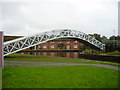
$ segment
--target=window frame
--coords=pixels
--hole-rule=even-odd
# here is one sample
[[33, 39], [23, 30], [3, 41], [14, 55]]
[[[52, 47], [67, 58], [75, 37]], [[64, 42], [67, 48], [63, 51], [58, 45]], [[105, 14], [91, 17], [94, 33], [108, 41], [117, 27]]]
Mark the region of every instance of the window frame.
[[[78, 45], [74, 45], [74, 49], [75, 48], [78, 48]], [[76, 46], [77, 46], [77, 47], [76, 47]]]
[[44, 49], [48, 47], [46, 46], [45, 44], [43, 47]]
[[[56, 47], [53, 45], [52, 45], [49, 47], [53, 49], [54, 48]], [[52, 46], [53, 46], [54, 47], [52, 47]]]

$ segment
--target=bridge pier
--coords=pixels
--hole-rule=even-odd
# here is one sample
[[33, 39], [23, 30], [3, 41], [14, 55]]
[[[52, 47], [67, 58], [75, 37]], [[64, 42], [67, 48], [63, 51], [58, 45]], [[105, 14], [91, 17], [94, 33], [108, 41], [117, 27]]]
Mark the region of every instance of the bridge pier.
[[3, 33], [4, 32], [0, 31], [0, 68], [4, 69], [4, 62], [3, 49]]

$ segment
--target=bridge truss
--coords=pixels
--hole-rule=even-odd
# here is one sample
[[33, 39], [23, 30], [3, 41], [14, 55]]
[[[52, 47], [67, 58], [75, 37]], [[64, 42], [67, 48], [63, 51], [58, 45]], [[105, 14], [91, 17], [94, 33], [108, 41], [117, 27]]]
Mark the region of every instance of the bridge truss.
[[38, 34], [24, 37], [9, 41], [5, 42], [3, 46], [4, 54], [4, 56], [20, 51], [34, 46], [48, 41], [59, 38], [74, 38], [82, 40], [87, 42], [99, 49], [102, 50], [106, 49], [105, 48], [105, 44], [104, 44], [97, 40], [95, 38], [88, 35], [79, 31], [74, 30], [62, 29], [60, 30], [54, 30], [46, 32], [45, 32]]

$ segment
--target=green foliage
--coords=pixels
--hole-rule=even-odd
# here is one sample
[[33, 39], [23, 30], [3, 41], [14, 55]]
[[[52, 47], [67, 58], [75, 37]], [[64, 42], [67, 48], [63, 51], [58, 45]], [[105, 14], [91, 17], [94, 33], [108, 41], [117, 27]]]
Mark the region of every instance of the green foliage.
[[85, 65], [87, 66], [56, 66], [38, 67], [5, 67], [5, 71], [3, 73], [3, 88], [117, 88], [118, 86], [118, 72], [119, 71], [106, 68], [94, 66], [89, 66]]
[[83, 51], [85, 50], [85, 46], [79, 46], [80, 50]]
[[111, 52], [105, 53], [108, 55], [120, 55], [120, 52], [116, 51], [115, 52]]
[[95, 38], [100, 41], [101, 41], [101, 35], [96, 33], [94, 34], [88, 34], [91, 36]]
[[0, 90], [2, 87], [2, 68], [0, 68]]
[[118, 45], [119, 41], [117, 40], [120, 40], [120, 36], [119, 35], [117, 36], [113, 36], [115, 35], [111, 36], [108, 40], [107, 37], [103, 36], [102, 35], [102, 38], [100, 34], [95, 34], [97, 33], [93, 34], [87, 34], [89, 35], [96, 38], [98, 40], [105, 44], [105, 46], [106, 52], [110, 52], [115, 51], [115, 50], [120, 51], [120, 45]]
[[106, 43], [105, 44], [105, 48], [106, 52], [108, 52], [115, 51], [117, 47], [117, 42], [115, 41], [110, 41]]
[[84, 52], [84, 53], [89, 54], [100, 54], [104, 52], [102, 51], [94, 50], [90, 49], [86, 49]]
[[110, 37], [109, 40], [120, 40], [120, 36], [118, 35], [119, 36], [114, 36], [114, 35]]

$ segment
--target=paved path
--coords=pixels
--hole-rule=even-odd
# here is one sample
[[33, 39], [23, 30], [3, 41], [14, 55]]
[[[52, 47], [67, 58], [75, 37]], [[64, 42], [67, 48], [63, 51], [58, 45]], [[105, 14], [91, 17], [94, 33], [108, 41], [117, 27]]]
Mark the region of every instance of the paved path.
[[93, 64], [79, 63], [63, 63], [49, 62], [38, 62], [34, 61], [36, 62], [32, 61], [5, 61], [5, 65], [8, 66], [28, 66], [26, 67], [33, 66], [65, 66], [78, 65], [91, 65], [96, 66], [109, 68], [117, 70], [120, 70], [120, 67], [116, 66], [109, 65], [103, 64]]

